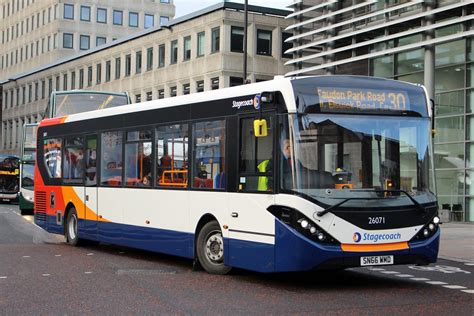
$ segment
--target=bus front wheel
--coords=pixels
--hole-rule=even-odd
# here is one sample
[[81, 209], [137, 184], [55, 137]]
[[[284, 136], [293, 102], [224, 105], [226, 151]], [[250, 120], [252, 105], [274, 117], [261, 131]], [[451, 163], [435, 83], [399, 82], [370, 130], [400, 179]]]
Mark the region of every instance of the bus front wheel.
[[78, 219], [76, 210], [73, 206], [69, 211], [66, 221], [65, 232], [66, 242], [71, 245], [76, 247], [79, 243], [78, 232]]
[[232, 268], [224, 265], [224, 243], [221, 230], [217, 221], [211, 221], [203, 226], [199, 233], [197, 241], [197, 256], [201, 265], [208, 273], [215, 274], [227, 274]]

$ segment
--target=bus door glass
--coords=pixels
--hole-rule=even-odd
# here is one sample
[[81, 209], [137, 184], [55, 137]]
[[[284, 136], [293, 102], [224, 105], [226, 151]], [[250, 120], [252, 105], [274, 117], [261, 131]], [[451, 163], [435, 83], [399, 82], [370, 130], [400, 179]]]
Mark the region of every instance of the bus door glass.
[[97, 136], [95, 135], [86, 136], [85, 143], [85, 182], [84, 202], [85, 201], [84, 209], [86, 222], [85, 228], [88, 234], [93, 235], [97, 234], [98, 207], [97, 168]]
[[[274, 243], [274, 233], [275, 225], [270, 217], [274, 216], [265, 210], [270, 205], [274, 204], [274, 195], [275, 145], [274, 117], [269, 115], [262, 115], [267, 124], [267, 136], [261, 137], [256, 137], [254, 129], [254, 120], [258, 117], [252, 116], [240, 117], [239, 128], [237, 193], [229, 196], [229, 208], [231, 216], [229, 223], [229, 248], [228, 261], [230, 265], [239, 266], [244, 265], [243, 257], [255, 257], [255, 249], [252, 242], [270, 244]], [[258, 256], [258, 265], [271, 266], [274, 262], [274, 253], [265, 251]], [[247, 244], [242, 245], [241, 240], [251, 241]]]

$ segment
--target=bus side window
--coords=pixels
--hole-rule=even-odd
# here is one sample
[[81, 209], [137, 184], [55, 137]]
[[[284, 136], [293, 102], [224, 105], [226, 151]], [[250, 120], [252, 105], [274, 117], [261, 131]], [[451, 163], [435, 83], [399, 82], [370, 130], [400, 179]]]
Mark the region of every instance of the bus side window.
[[61, 178], [61, 167], [62, 139], [58, 138], [52, 138], [50, 139], [45, 139], [43, 144], [44, 152], [44, 160], [46, 169], [50, 178]]
[[84, 169], [84, 158], [83, 145], [84, 145], [82, 137], [72, 137], [65, 139], [65, 144], [63, 160], [63, 180], [66, 182], [71, 182], [78, 183], [83, 181]]
[[176, 124], [157, 127], [155, 131], [156, 141], [156, 185], [163, 187], [186, 188], [188, 183], [188, 124]]
[[120, 131], [113, 132], [105, 132], [101, 134], [101, 172], [100, 176], [102, 185], [111, 186], [118, 186], [122, 184], [122, 153], [123, 133]]
[[127, 135], [125, 149], [125, 174], [126, 180], [125, 185], [130, 186], [150, 187], [152, 183], [151, 184], [152, 142], [151, 144], [152, 135], [151, 130], [141, 130], [128, 132]]
[[97, 183], [97, 154], [96, 150], [97, 150], [97, 136], [86, 137], [85, 171], [85, 184], [91, 186], [95, 186]]
[[193, 161], [193, 175], [192, 188], [219, 189], [225, 189], [226, 184], [225, 181], [225, 120], [219, 120], [217, 121], [211, 121], [201, 122], [193, 124], [193, 149], [194, 154]]

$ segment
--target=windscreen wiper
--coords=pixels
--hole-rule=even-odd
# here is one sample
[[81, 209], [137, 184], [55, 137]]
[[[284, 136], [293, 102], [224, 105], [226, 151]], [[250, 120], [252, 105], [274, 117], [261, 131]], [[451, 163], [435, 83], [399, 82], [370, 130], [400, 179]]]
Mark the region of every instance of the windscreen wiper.
[[[419, 211], [425, 213], [426, 209], [404, 190], [357, 190], [359, 191], [363, 191], [381, 193], [402, 193], [406, 195]], [[334, 210], [341, 206], [343, 204], [351, 200], [373, 200], [382, 199], [384, 198], [377, 197], [371, 198], [369, 197], [365, 198], [361, 198], [356, 197], [352, 198], [348, 198], [336, 204], [331, 206], [328, 208], [318, 212], [317, 213], [318, 216], [322, 216], [329, 212]]]

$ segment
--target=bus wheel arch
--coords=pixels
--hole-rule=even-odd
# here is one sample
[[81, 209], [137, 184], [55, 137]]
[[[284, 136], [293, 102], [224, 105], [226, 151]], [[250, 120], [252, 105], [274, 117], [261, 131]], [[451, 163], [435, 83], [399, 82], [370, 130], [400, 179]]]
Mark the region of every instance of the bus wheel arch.
[[73, 246], [79, 246], [80, 242], [78, 235], [78, 218], [77, 211], [73, 203], [69, 202], [67, 205], [63, 216], [64, 234], [67, 243]]
[[194, 250], [195, 257], [199, 263], [208, 273], [215, 274], [226, 274], [232, 269], [224, 264], [224, 241], [221, 229], [219, 223], [215, 217], [209, 214], [205, 214], [200, 220], [196, 228], [195, 235], [198, 238], [195, 238]]

